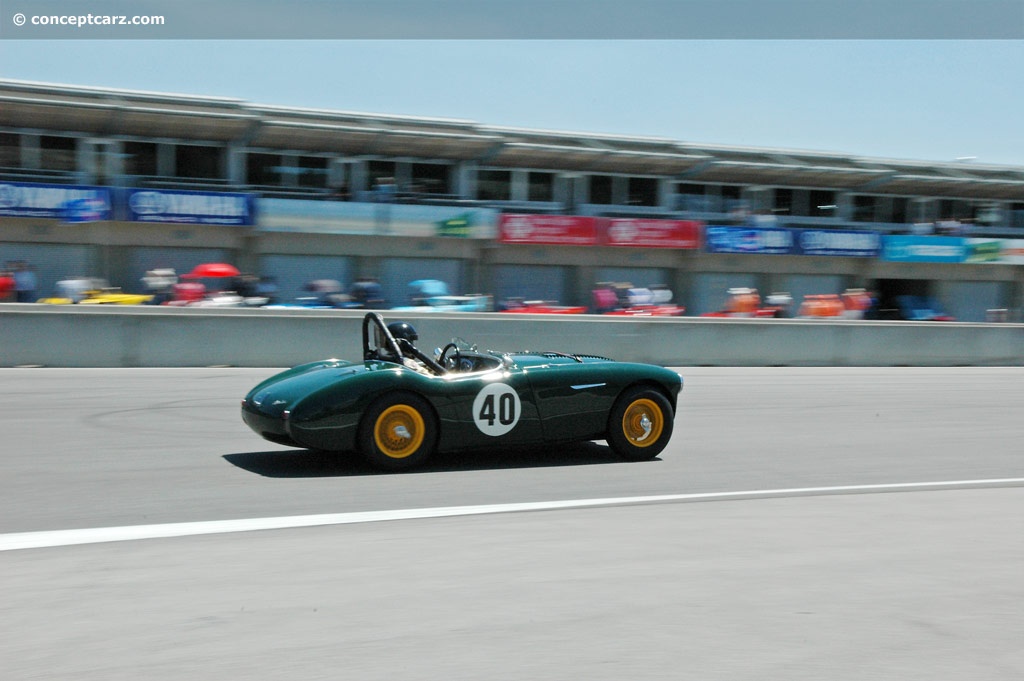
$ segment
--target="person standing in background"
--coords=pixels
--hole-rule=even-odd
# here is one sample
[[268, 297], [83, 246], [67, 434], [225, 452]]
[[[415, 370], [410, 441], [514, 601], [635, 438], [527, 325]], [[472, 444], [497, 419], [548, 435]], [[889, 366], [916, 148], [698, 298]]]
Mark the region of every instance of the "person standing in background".
[[11, 270], [11, 266], [9, 262], [3, 269], [0, 269], [0, 303], [5, 302], [10, 302], [14, 292], [15, 284]]
[[35, 274], [34, 267], [23, 261], [17, 261], [13, 274], [16, 302], [23, 303], [30, 303], [35, 301], [36, 295], [37, 279]]

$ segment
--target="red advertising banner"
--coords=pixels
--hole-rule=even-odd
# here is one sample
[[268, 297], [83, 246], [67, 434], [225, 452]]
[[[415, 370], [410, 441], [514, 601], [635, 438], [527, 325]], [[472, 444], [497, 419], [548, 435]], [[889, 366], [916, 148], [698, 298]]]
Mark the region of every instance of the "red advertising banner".
[[698, 249], [701, 245], [702, 222], [687, 220], [641, 219], [609, 219], [606, 234], [606, 243], [610, 246], [656, 248]]
[[582, 245], [596, 245], [598, 241], [598, 218], [581, 216], [520, 214], [505, 214], [500, 217], [499, 228], [499, 239], [500, 243], [519, 244]]

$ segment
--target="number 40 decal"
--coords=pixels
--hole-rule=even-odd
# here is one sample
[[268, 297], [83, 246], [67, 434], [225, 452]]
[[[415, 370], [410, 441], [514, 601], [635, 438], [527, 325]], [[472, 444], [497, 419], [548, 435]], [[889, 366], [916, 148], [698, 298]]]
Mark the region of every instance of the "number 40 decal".
[[483, 388], [476, 397], [473, 404], [473, 415], [474, 421], [479, 430], [488, 436], [498, 436], [506, 434], [514, 428], [519, 419], [521, 411], [521, 404], [519, 396], [514, 389], [507, 385], [499, 383], [492, 383]]

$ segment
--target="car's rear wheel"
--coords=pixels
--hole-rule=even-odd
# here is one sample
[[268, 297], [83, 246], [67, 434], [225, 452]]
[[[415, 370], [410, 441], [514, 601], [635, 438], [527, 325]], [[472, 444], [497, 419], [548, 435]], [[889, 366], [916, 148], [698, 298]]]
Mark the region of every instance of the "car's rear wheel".
[[609, 415], [606, 438], [610, 446], [621, 458], [632, 461], [638, 461], [652, 459], [662, 452], [672, 435], [674, 416], [670, 402], [662, 393], [654, 389], [641, 386], [624, 391], [616, 401]]
[[410, 468], [421, 464], [433, 454], [437, 440], [437, 423], [429, 404], [416, 394], [402, 392], [385, 395], [374, 402], [365, 413], [359, 429], [359, 450], [372, 465], [389, 470], [398, 470]]

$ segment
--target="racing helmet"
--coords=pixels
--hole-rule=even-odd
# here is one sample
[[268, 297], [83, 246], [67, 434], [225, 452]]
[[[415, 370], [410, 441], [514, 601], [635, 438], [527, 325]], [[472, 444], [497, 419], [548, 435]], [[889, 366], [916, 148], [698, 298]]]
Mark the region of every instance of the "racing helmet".
[[411, 344], [418, 339], [418, 335], [414, 327], [407, 322], [400, 321], [391, 323], [387, 327], [391, 335], [398, 341], [404, 340]]

